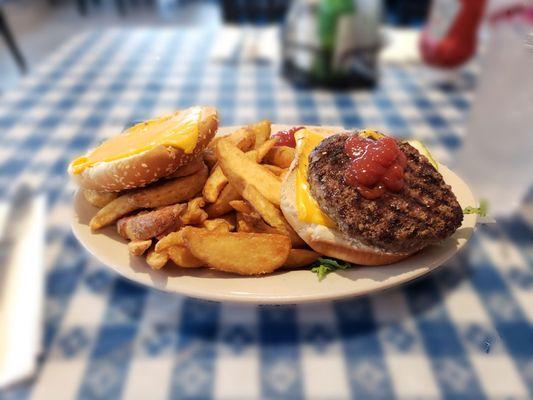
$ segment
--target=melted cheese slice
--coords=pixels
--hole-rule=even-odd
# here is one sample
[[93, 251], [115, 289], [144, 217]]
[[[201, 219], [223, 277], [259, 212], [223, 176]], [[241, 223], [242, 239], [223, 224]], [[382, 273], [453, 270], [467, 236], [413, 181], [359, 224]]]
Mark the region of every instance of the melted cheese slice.
[[327, 227], [334, 228], [335, 224], [320, 208], [317, 202], [311, 195], [307, 178], [308, 174], [308, 156], [312, 151], [325, 137], [307, 129], [303, 129], [296, 132], [295, 137], [298, 144], [298, 164], [296, 174], [296, 203], [298, 218], [303, 222], [319, 224]]
[[108, 162], [136, 155], [160, 146], [166, 146], [181, 149], [187, 154], [192, 153], [196, 146], [199, 134], [199, 122], [201, 111], [201, 107], [194, 107], [187, 110], [137, 124], [129, 128], [122, 133], [105, 141], [87, 154], [72, 161], [70, 168], [74, 174], [78, 174], [95, 164], [101, 162]]

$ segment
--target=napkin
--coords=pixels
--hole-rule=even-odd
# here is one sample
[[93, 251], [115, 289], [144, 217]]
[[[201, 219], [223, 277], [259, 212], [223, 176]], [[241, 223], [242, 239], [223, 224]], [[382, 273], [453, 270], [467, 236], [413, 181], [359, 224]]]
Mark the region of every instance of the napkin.
[[[32, 376], [36, 368], [37, 356], [41, 350], [42, 312], [44, 297], [44, 271], [45, 215], [45, 198], [42, 194], [31, 200], [25, 218], [19, 223], [24, 224], [24, 235], [19, 235], [4, 265], [0, 265], [2, 278], [0, 284], [0, 389], [28, 378]], [[5, 204], [0, 204], [0, 226], [4, 227], [9, 207]]]

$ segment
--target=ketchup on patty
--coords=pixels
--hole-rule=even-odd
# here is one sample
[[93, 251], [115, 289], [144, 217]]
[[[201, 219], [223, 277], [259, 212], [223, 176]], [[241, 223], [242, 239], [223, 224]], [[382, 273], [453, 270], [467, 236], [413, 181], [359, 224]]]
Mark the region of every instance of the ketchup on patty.
[[388, 190], [392, 192], [399, 192], [404, 186], [404, 171], [407, 161], [406, 157], [399, 147], [395, 139], [385, 136], [378, 139], [373, 139], [367, 138], [357, 135], [353, 135], [348, 138], [345, 143], [344, 150], [350, 159], [346, 173], [345, 179], [348, 184], [356, 188], [362, 196], [368, 199], [377, 199]]
[[293, 127], [287, 130], [284, 130], [280, 131], [273, 135], [273, 138], [277, 139], [276, 146], [286, 146], [294, 148], [296, 147], [296, 142], [294, 134], [299, 130], [305, 128], [302, 126], [298, 127]]

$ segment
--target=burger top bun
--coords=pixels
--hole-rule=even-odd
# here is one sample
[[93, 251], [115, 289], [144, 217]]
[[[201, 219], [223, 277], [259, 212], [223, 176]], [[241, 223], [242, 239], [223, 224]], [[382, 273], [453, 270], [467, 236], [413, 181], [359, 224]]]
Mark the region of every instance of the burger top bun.
[[[198, 138], [192, 151], [187, 152], [178, 147], [165, 145], [158, 145], [147, 150], [110, 161], [99, 161], [80, 170], [76, 168], [76, 161], [81, 159], [74, 160], [69, 166], [68, 171], [75, 182], [82, 188], [108, 192], [114, 192], [141, 187], [145, 186], [171, 174], [177, 169], [198, 159], [205, 148], [214, 136], [218, 128], [218, 117], [216, 109], [212, 107], [191, 107], [146, 123], [147, 129], [142, 129], [141, 125], [132, 128], [142, 130], [144, 135], [150, 135], [150, 129], [155, 129], [161, 132], [161, 125], [166, 129], [178, 129], [183, 121], [198, 116]], [[120, 135], [126, 135], [131, 131], [131, 127]], [[91, 154], [95, 149], [89, 151], [85, 157]], [[120, 141], [120, 136], [114, 141]]]

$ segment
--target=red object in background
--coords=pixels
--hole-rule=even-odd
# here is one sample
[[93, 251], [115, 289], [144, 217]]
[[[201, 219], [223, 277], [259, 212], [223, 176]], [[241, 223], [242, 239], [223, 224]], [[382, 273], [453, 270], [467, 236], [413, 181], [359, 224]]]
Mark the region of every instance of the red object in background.
[[404, 186], [404, 172], [407, 162], [406, 156], [400, 149], [395, 139], [390, 137], [383, 137], [376, 140], [362, 137], [358, 135], [354, 135], [346, 140], [344, 150], [350, 159], [346, 173], [345, 179], [348, 184], [356, 188], [362, 196], [368, 199], [377, 199], [387, 190], [394, 192], [400, 191]]
[[487, 0], [433, 0], [431, 7], [428, 21], [421, 35], [420, 47], [423, 59], [429, 65], [444, 68], [453, 68], [462, 65], [472, 57], [476, 50], [477, 38], [477, 31], [481, 21]]
[[294, 135], [297, 131], [304, 128], [305, 127], [301, 126], [299, 127], [293, 127], [287, 130], [277, 132], [277, 133], [273, 135], [273, 138], [277, 139], [276, 146], [286, 146], [294, 148], [296, 147], [296, 143]]

